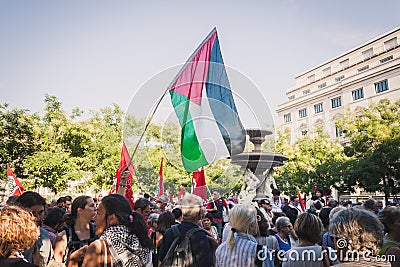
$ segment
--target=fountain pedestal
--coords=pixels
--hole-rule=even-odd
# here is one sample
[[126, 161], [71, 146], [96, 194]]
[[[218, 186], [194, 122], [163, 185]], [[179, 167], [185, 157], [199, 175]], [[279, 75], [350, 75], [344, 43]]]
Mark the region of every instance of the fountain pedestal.
[[249, 136], [250, 142], [254, 144], [254, 149], [250, 152], [245, 152], [231, 157], [231, 161], [232, 163], [240, 166], [244, 174], [243, 181], [243, 185], [239, 197], [239, 202], [250, 204], [251, 202], [256, 201], [270, 197], [271, 195], [272, 188], [276, 188], [275, 180], [272, 176], [274, 167], [282, 166], [287, 158], [280, 154], [269, 152], [263, 152], [261, 145], [265, 140], [265, 135], [272, 135], [271, 131], [259, 129], [247, 129], [246, 131]]

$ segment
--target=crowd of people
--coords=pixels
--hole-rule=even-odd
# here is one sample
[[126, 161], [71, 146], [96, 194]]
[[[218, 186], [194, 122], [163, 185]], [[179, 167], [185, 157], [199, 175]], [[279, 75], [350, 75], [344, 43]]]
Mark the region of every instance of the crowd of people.
[[206, 203], [202, 198], [188, 193], [177, 203], [169, 203], [169, 198], [163, 195], [153, 201], [147, 193], [135, 200], [133, 210], [122, 192], [95, 199], [89, 196], [62, 197], [48, 204], [42, 196], [29, 190], [18, 197], [12, 197], [0, 211], [0, 267], [25, 267], [82, 266], [86, 267], [113, 266], [121, 267], [138, 266], [168, 266], [182, 256], [174, 254], [174, 250], [186, 238], [188, 242], [184, 256], [185, 260], [177, 266], [284, 266], [322, 267], [334, 265], [341, 266], [400, 266], [400, 207], [390, 206], [383, 208], [381, 202], [370, 199], [359, 205], [340, 203], [319, 189], [302, 205], [302, 200], [297, 196], [292, 196], [286, 200], [280, 196], [279, 190], [273, 188], [271, 197], [259, 200], [251, 205], [238, 203], [234, 196], [224, 199], [216, 190], [212, 194], [212, 200]]

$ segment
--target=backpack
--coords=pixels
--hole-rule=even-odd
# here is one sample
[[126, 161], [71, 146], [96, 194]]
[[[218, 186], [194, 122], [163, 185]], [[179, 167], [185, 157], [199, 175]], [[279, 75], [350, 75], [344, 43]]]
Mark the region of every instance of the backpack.
[[[96, 230], [93, 222], [89, 222], [90, 228], [90, 238], [85, 240], [79, 240], [79, 239], [76, 235], [73, 227], [69, 226], [65, 228], [67, 239], [67, 244], [66, 249], [63, 260], [66, 264], [66, 266], [68, 266], [70, 259], [70, 257], [71, 253], [77, 250], [83, 246], [87, 244], [88, 245], [97, 239], [96, 232], [95, 233]], [[82, 266], [82, 262], [78, 262], [78, 266]]]
[[175, 267], [197, 266], [195, 259], [193, 255], [190, 242], [192, 235], [199, 231], [203, 230], [199, 228], [194, 228], [188, 231], [186, 235], [182, 235], [178, 228], [178, 224], [171, 227], [174, 239], [165, 257], [162, 262], [161, 267], [170, 267], [177, 266]]

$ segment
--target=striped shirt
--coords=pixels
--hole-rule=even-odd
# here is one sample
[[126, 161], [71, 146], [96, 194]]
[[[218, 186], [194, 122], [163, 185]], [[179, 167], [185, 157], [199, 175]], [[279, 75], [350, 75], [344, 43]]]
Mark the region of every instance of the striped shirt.
[[[216, 267], [256, 267], [257, 244], [256, 240], [253, 236], [245, 234], [237, 233], [234, 236], [236, 243], [233, 249], [226, 246], [226, 242], [224, 242], [217, 248], [216, 253]], [[263, 263], [263, 267], [268, 267], [273, 266], [272, 256], [270, 254], [267, 250], [265, 246], [263, 246], [264, 256]]]

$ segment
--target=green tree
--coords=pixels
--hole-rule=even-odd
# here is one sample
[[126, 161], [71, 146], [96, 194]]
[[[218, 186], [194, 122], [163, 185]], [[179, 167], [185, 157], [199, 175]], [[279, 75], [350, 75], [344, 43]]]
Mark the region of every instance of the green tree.
[[277, 142], [276, 151], [289, 158], [282, 167], [276, 168], [275, 177], [278, 187], [290, 195], [297, 194], [298, 191], [304, 192], [308, 194], [313, 191], [314, 186], [326, 189], [333, 187], [340, 180], [336, 174], [338, 163], [346, 162], [347, 158], [344, 154], [343, 148], [341, 145], [330, 140], [328, 135], [324, 135], [321, 130], [316, 130], [313, 137], [307, 136], [297, 140], [295, 144], [290, 144], [288, 133], [279, 133]]
[[368, 192], [374, 192], [379, 191], [384, 192], [386, 201], [391, 194], [397, 194], [399, 187], [400, 129], [400, 99], [392, 104], [387, 98], [376, 103], [372, 103], [366, 108], [360, 107], [352, 112], [347, 110], [343, 116], [336, 118], [336, 123], [339, 129], [344, 132], [348, 143], [345, 147], [345, 153], [352, 159], [343, 166], [342, 181], [341, 186], [350, 191], [354, 191], [354, 185], [364, 188]]
[[[25, 177], [24, 172], [23, 160], [28, 156], [34, 154], [38, 144], [35, 134], [35, 128], [40, 118], [36, 114], [30, 115], [27, 110], [23, 109], [11, 109], [10, 111], [8, 104], [0, 104], [0, 173], [4, 174], [6, 173], [7, 163], [12, 168], [17, 177]], [[6, 175], [2, 175], [2, 177], [6, 177]]]

